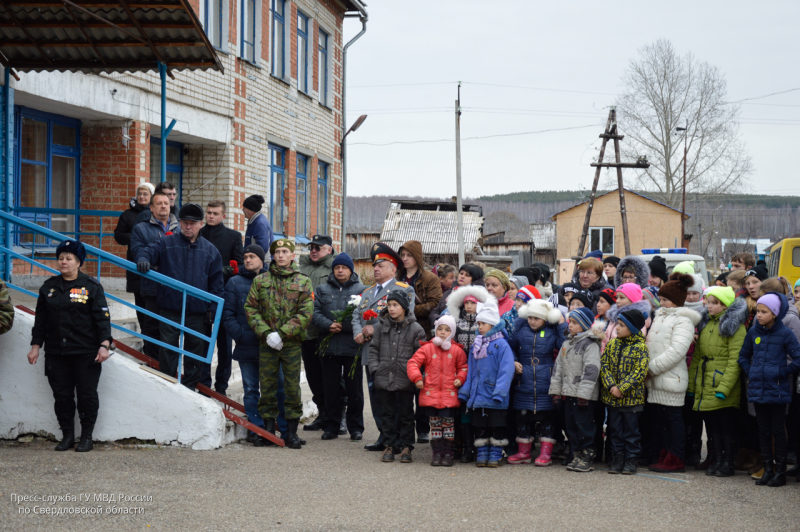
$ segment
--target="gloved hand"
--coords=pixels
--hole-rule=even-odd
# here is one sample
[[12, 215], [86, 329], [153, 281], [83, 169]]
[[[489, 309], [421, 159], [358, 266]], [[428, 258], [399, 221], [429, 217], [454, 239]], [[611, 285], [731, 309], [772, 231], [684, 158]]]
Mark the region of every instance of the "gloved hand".
[[275, 331], [272, 332], [267, 335], [267, 342], [268, 346], [277, 351], [281, 351], [283, 344], [279, 334]]
[[150, 270], [151, 266], [148, 260], [144, 259], [140, 259], [137, 263], [137, 270], [141, 273], [146, 273]]
[[224, 266], [222, 271], [225, 276], [229, 277], [234, 275], [234, 269], [230, 266]]
[[726, 399], [726, 397], [724, 393], [720, 392], [715, 392], [715, 397], [722, 400]]

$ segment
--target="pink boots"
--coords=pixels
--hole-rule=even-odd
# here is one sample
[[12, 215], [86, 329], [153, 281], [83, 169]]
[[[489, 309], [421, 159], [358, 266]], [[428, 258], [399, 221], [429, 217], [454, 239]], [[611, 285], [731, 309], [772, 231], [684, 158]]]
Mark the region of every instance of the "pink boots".
[[552, 461], [552, 452], [555, 441], [554, 439], [542, 437], [540, 440], [540, 453], [534, 462], [536, 466], [547, 466], [551, 465]]

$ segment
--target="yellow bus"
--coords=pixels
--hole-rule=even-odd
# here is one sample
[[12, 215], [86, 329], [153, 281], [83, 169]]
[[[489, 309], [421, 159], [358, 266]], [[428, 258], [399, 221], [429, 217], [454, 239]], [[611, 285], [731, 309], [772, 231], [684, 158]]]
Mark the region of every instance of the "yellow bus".
[[771, 245], [768, 252], [767, 263], [770, 276], [781, 276], [786, 278], [789, 282], [791, 288], [800, 276], [800, 238], [784, 238], [783, 239]]

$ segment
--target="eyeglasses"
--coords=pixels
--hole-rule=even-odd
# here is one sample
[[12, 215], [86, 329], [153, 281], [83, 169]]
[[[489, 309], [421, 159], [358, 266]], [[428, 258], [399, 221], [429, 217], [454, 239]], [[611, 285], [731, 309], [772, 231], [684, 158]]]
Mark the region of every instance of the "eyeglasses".
[[310, 251], [320, 251], [321, 249], [322, 248], [318, 245], [310, 245], [309, 247]]

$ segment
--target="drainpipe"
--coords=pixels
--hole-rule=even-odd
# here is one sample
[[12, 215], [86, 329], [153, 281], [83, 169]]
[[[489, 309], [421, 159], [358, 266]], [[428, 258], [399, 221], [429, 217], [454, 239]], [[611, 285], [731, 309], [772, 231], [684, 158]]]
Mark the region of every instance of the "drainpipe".
[[[6, 65], [4, 72], [3, 103], [5, 107], [3, 113], [5, 120], [2, 135], [5, 141], [5, 167], [3, 171], [5, 178], [5, 199], [2, 206], [3, 210], [11, 213], [14, 205], [13, 194], [13, 180], [14, 176], [13, 169], [14, 153], [13, 149], [14, 139], [14, 90], [11, 86], [10, 76], [11, 68]], [[3, 261], [3, 274], [6, 281], [11, 281], [12, 260], [10, 254], [5, 254]], [[12, 248], [11, 222], [6, 221], [3, 225], [3, 238], [5, 247]]]
[[345, 137], [347, 129], [346, 116], [346, 61], [348, 48], [366, 32], [366, 25], [368, 18], [366, 10], [359, 2], [355, 2], [360, 6], [357, 14], [353, 13], [349, 14], [345, 13], [344, 17], [353, 17], [358, 16], [362, 24], [362, 30], [343, 46], [342, 63], [342, 120], [341, 127], [342, 139], [340, 151], [341, 152], [342, 176], [342, 212], [341, 235], [341, 251], [345, 251], [346, 237], [346, 212], [347, 190], [346, 157], [346, 146]]

